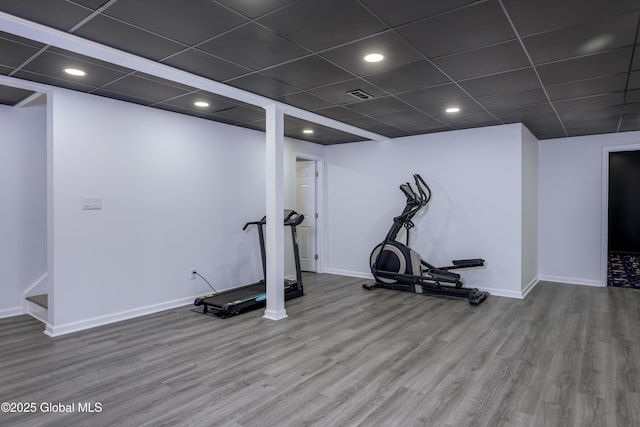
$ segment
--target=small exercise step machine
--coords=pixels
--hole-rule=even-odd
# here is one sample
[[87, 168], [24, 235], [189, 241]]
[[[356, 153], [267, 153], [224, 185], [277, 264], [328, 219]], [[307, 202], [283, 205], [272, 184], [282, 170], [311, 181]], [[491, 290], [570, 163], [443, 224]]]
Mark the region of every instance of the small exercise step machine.
[[[266, 220], [266, 216], [259, 221], [248, 222], [244, 225], [243, 231], [253, 224], [257, 227], [260, 245], [263, 275], [263, 279], [257, 282], [233, 289], [196, 298], [194, 302], [194, 306], [202, 306], [202, 314], [223, 318], [239, 314], [265, 306], [266, 302], [266, 253], [264, 237], [264, 227]], [[304, 295], [296, 227], [304, 220], [304, 216], [292, 210], [284, 210], [284, 225], [291, 228], [293, 252], [296, 274], [295, 280], [285, 279], [284, 284], [284, 296], [286, 301]]]
[[[409, 230], [415, 226], [411, 220], [417, 212], [426, 206], [431, 198], [431, 190], [419, 175], [415, 173], [414, 178], [418, 193], [414, 191], [410, 183], [401, 184], [400, 189], [406, 197], [406, 205], [402, 213], [393, 219], [393, 224], [383, 242], [375, 247], [370, 256], [370, 268], [375, 280], [374, 285], [364, 284], [363, 288], [370, 290], [380, 287], [388, 289], [419, 293], [427, 295], [435, 295], [464, 298], [472, 305], [478, 305], [488, 297], [489, 293], [473, 288], [465, 288], [459, 274], [451, 271], [459, 269], [484, 266], [486, 262], [482, 259], [453, 260], [451, 266], [436, 267], [423, 260], [420, 255], [409, 247]], [[404, 226], [406, 233], [406, 244], [396, 241], [397, 235]]]

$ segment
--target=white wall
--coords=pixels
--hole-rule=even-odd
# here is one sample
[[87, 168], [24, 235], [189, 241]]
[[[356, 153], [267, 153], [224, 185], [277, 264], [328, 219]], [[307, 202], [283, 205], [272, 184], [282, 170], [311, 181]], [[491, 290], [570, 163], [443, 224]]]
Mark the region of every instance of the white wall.
[[[195, 294], [206, 293], [208, 288], [201, 280], [189, 280], [189, 271], [194, 267], [220, 290], [256, 280], [261, 274], [257, 237], [253, 228], [246, 232], [241, 230], [245, 222], [263, 217], [265, 202], [264, 176], [265, 172], [264, 138], [262, 133], [158, 110], [67, 91], [54, 93], [53, 117], [54, 267], [55, 279], [53, 333], [64, 332], [78, 322], [86, 325], [128, 315], [186, 302]], [[102, 196], [103, 209], [96, 211], [81, 210], [82, 196]]]
[[412, 174], [419, 173], [432, 188], [433, 197], [428, 209], [414, 218], [411, 246], [433, 265], [449, 265], [452, 259], [483, 258], [487, 261], [487, 268], [461, 270], [466, 285], [486, 289], [497, 295], [521, 296], [521, 225], [522, 193], [521, 125], [515, 124], [394, 139], [386, 142], [368, 142], [330, 146], [325, 149], [327, 163], [328, 225], [327, 238], [330, 272], [366, 277], [370, 277], [368, 261], [372, 248], [383, 239], [392, 222], [392, 218], [401, 212], [405, 199], [398, 187], [401, 183], [412, 180]]
[[538, 273], [538, 140], [524, 125], [522, 128], [522, 279], [521, 284], [523, 293], [526, 295], [536, 284]]
[[540, 141], [539, 150], [540, 219], [539, 266], [540, 279], [562, 282], [601, 286], [603, 257], [601, 253], [602, 241], [601, 229], [602, 221], [602, 163], [603, 147], [640, 144], [640, 132], [626, 132], [624, 133], [565, 138]]
[[20, 108], [0, 106], [0, 127], [2, 134], [0, 138], [0, 237], [0, 295], [0, 317], [22, 313], [22, 294], [45, 275], [47, 267], [46, 260], [46, 106], [43, 104]]

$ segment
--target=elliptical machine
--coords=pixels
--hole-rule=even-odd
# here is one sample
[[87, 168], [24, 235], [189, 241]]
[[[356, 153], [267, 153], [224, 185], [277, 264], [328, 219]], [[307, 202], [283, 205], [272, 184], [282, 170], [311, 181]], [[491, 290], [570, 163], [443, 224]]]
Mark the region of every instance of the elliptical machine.
[[[415, 226], [411, 219], [423, 208], [427, 205], [431, 198], [431, 190], [419, 174], [414, 174], [415, 185], [418, 191], [417, 195], [410, 183], [400, 184], [400, 189], [406, 197], [406, 205], [402, 213], [393, 219], [393, 224], [383, 242], [375, 247], [370, 256], [370, 267], [375, 280], [373, 285], [363, 284], [363, 288], [370, 290], [380, 287], [388, 289], [419, 293], [429, 295], [437, 295], [462, 298], [467, 298], [470, 305], [478, 305], [488, 297], [490, 293], [473, 288], [465, 288], [459, 274], [451, 271], [459, 269], [484, 266], [486, 262], [482, 259], [474, 259], [454, 260], [451, 266], [436, 267], [421, 259], [420, 255], [409, 247], [409, 230]], [[406, 244], [396, 241], [397, 236], [403, 227], [406, 229]]]

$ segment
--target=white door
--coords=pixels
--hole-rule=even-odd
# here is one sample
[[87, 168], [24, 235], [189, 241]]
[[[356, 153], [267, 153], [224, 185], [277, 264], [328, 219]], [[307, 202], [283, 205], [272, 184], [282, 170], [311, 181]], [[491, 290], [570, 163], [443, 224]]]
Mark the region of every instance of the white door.
[[304, 221], [297, 227], [300, 253], [301, 270], [312, 272], [316, 272], [316, 241], [315, 237], [316, 225], [316, 161], [298, 160], [297, 163], [296, 186], [296, 211], [304, 215]]

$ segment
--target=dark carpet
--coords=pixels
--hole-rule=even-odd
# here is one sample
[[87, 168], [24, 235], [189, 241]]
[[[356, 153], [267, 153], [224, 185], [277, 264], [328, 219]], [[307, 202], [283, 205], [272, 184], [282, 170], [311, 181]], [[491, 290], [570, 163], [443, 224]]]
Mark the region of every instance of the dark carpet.
[[623, 287], [640, 289], [640, 255], [635, 254], [609, 253], [608, 266], [608, 286]]

